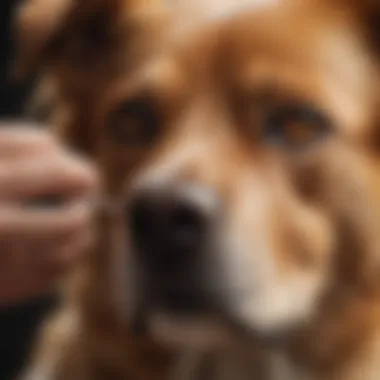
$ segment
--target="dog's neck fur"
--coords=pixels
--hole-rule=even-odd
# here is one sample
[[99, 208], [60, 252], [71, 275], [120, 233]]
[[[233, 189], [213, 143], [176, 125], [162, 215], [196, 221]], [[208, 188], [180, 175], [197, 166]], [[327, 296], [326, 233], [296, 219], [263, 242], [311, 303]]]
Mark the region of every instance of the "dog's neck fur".
[[[240, 374], [229, 378], [236, 380], [354, 380], [374, 380], [379, 378], [380, 368], [380, 305], [375, 294], [366, 298], [352, 295], [338, 303], [333, 303], [330, 308], [311, 325], [282, 344], [264, 347], [258, 359], [258, 353], [256, 349], [251, 355], [245, 348], [238, 354], [233, 355], [226, 353], [214, 359], [214, 375], [217, 380], [226, 379], [220, 374], [233, 373]], [[219, 366], [224, 368], [221, 372]]]
[[316, 319], [313, 325], [306, 329], [286, 347], [289, 362], [293, 364], [293, 367], [299, 369], [308, 374], [310, 379], [321, 380], [350, 380], [363, 379], [370, 380], [378, 378], [380, 351], [380, 307], [378, 295], [374, 294], [367, 295], [351, 293], [344, 296], [340, 295], [337, 299], [332, 299], [322, 315]]

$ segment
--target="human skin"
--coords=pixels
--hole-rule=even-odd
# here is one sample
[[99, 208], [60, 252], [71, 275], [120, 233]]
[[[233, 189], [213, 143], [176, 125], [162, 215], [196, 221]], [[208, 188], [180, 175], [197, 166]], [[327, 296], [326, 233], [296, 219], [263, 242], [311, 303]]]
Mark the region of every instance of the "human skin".
[[92, 219], [94, 204], [93, 200], [97, 187], [96, 171], [89, 162], [64, 148], [47, 129], [33, 124], [9, 122], [0, 122], [0, 306], [6, 306], [21, 302], [51, 292], [59, 276], [75, 262], [81, 258], [92, 243]]

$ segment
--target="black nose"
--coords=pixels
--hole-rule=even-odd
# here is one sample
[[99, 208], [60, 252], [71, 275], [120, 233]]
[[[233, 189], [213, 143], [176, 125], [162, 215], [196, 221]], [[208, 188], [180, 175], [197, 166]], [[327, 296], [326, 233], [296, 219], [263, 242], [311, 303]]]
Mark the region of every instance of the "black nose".
[[151, 191], [140, 194], [132, 200], [129, 210], [129, 220], [132, 236], [132, 240], [136, 247], [140, 259], [144, 267], [158, 274], [178, 274], [187, 272], [196, 262], [198, 257], [204, 246], [208, 229], [208, 218], [201, 206], [195, 202], [172, 193], [159, 193]]

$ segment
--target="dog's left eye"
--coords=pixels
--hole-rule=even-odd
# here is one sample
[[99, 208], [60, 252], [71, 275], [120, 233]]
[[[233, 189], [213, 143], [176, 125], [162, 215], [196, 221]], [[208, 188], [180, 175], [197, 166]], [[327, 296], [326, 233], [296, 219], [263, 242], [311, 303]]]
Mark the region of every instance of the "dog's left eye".
[[119, 106], [111, 116], [109, 122], [109, 134], [114, 142], [121, 144], [137, 147], [147, 145], [152, 142], [158, 133], [159, 121], [159, 116], [157, 111], [149, 100], [145, 99], [140, 99], [138, 100], [129, 101]]
[[264, 122], [263, 137], [267, 143], [281, 146], [292, 149], [301, 149], [306, 148], [315, 143], [328, 136], [331, 131], [331, 126], [329, 120], [319, 111], [312, 108], [301, 106], [288, 107], [278, 108], [270, 113]]

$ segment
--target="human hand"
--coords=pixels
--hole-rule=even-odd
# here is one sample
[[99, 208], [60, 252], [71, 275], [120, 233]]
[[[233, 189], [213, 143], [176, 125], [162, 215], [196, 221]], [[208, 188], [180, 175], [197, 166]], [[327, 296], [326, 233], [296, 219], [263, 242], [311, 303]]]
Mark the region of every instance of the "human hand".
[[57, 276], [83, 254], [89, 247], [92, 241], [92, 219], [94, 203], [90, 201], [96, 191], [97, 183], [96, 172], [89, 162], [65, 150], [48, 131], [25, 124], [21, 125], [11, 122], [2, 122], [0, 126], [0, 306], [22, 301], [52, 291]]

